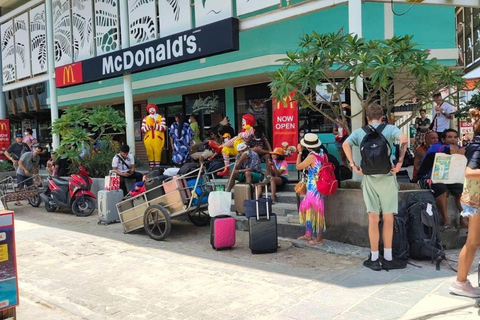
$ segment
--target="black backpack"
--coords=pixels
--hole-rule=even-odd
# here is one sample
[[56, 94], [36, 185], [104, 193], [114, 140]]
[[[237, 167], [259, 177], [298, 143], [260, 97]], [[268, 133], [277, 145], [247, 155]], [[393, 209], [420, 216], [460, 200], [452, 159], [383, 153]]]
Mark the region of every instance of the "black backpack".
[[[409, 249], [410, 257], [421, 260], [429, 259], [437, 262], [437, 269], [439, 269], [441, 260], [446, 259], [444, 250], [439, 240], [439, 234], [440, 216], [435, 204], [435, 199], [432, 193], [425, 192], [417, 192], [409, 195], [407, 199], [408, 233]], [[431, 210], [426, 209], [431, 206]]]
[[361, 128], [366, 132], [366, 136], [363, 139], [360, 145], [361, 158], [361, 167], [363, 174], [367, 175], [380, 174], [388, 174], [392, 168], [391, 159], [391, 147], [384, 135], [381, 133], [386, 126], [386, 124], [382, 123], [375, 129], [371, 124]]
[[[392, 255], [395, 260], [398, 260], [397, 264], [403, 263], [405, 268], [409, 257], [409, 246], [407, 234], [407, 218], [402, 209], [400, 208], [402, 207], [400, 204], [399, 209], [400, 209], [398, 214], [394, 216], [394, 228], [392, 246]], [[383, 251], [383, 240], [380, 236], [379, 249], [381, 251]], [[381, 218], [379, 225], [380, 235], [382, 234], [383, 220]]]
[[198, 174], [198, 171], [194, 171], [197, 170], [200, 166], [200, 164], [196, 163], [186, 163], [182, 165], [178, 172], [178, 175], [183, 176], [187, 179], [192, 178], [196, 178]]

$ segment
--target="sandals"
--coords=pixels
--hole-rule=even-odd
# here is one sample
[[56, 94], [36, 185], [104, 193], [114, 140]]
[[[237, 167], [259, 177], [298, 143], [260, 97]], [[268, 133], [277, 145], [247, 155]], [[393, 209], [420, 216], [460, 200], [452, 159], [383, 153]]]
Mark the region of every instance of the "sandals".
[[307, 237], [304, 235], [305, 236], [301, 236], [297, 238], [297, 240], [306, 241], [311, 241], [312, 239], [311, 237]]
[[308, 241], [308, 245], [320, 246], [324, 244], [323, 241], [318, 242], [316, 239], [311, 239], [313, 240]]

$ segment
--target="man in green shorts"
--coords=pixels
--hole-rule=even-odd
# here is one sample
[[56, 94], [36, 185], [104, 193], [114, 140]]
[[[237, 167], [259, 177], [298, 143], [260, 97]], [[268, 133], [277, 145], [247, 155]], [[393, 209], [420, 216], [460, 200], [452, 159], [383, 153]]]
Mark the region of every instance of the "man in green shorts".
[[[354, 131], [343, 144], [344, 151], [352, 169], [358, 174], [363, 176], [362, 184], [363, 196], [369, 218], [368, 230], [371, 252], [370, 256], [362, 265], [376, 271], [393, 269], [404, 268], [404, 264], [396, 263], [392, 256], [392, 248], [394, 217], [398, 212], [398, 186], [395, 175], [401, 168], [409, 140], [396, 126], [381, 124], [383, 113], [383, 108], [377, 104], [371, 104], [366, 110], [368, 125]], [[398, 140], [400, 144], [400, 155], [398, 164], [393, 166], [390, 157], [390, 147]], [[382, 265], [379, 260], [379, 242], [380, 234], [379, 229], [380, 213], [382, 213], [383, 223], [382, 235], [384, 246]], [[360, 147], [362, 156], [361, 168], [353, 161], [352, 152], [352, 146]], [[375, 138], [375, 132], [381, 132]], [[374, 134], [369, 134], [367, 139], [367, 131]]]
[[259, 157], [257, 153], [249, 149], [246, 143], [242, 142], [237, 145], [237, 149], [238, 153], [234, 169], [232, 173], [233, 177], [229, 181], [226, 191], [228, 192], [234, 187], [235, 179], [241, 182], [245, 182], [250, 184], [254, 183], [255, 184], [260, 182], [264, 180], [264, 176], [261, 170], [261, 162]]

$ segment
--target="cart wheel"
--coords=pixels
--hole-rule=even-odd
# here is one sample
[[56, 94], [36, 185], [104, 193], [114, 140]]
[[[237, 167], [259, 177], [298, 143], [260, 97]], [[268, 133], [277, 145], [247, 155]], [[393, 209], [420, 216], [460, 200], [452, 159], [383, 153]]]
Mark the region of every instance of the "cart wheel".
[[95, 203], [92, 197], [88, 196], [83, 196], [76, 198], [73, 202], [71, 206], [73, 213], [77, 216], [85, 217], [91, 215], [95, 209]]
[[163, 206], [159, 205], [150, 205], [146, 210], [144, 214], [144, 228], [149, 237], [155, 240], [160, 241], [165, 239], [169, 234], [171, 230], [171, 220], [168, 212]]
[[35, 196], [28, 198], [28, 200], [29, 204], [33, 207], [39, 207], [41, 203], [41, 199], [39, 195], [40, 194], [36, 194]]
[[57, 205], [53, 205], [48, 202], [45, 202], [45, 208], [47, 212], [52, 212], [56, 211], [58, 207]]
[[202, 227], [204, 226], [208, 226], [210, 222], [210, 217], [208, 213], [209, 212], [201, 211], [196, 211], [194, 212], [189, 214], [188, 217], [191, 222], [196, 226]]

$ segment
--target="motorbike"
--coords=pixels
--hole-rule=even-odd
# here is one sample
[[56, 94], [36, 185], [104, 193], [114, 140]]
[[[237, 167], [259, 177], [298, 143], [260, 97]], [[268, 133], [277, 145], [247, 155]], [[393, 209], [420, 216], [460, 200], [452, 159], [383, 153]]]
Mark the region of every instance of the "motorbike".
[[72, 174], [70, 181], [59, 177], [48, 176], [48, 185], [45, 191], [39, 195], [45, 203], [45, 209], [49, 212], [53, 212], [60, 207], [69, 207], [75, 215], [85, 217], [91, 215], [95, 209], [95, 201], [96, 197], [90, 190], [92, 185], [92, 181], [85, 169], [81, 166], [79, 166], [79, 170], [77, 174]]

